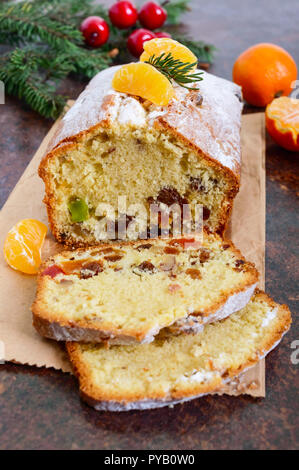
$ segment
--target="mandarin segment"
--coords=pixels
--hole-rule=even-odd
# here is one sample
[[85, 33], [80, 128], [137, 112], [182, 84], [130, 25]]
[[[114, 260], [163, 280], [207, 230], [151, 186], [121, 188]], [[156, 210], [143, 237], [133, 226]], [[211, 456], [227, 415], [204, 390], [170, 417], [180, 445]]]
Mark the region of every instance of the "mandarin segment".
[[132, 63], [123, 66], [117, 70], [113, 77], [112, 86], [116, 91], [138, 96], [148, 100], [159, 106], [167, 105], [169, 102], [175, 95], [173, 87], [169, 80], [161, 73], [149, 64], [141, 63]]
[[41, 250], [47, 231], [47, 226], [38, 220], [32, 219], [24, 219], [17, 223], [8, 233], [4, 245], [4, 256], [9, 266], [26, 274], [36, 274], [41, 263]]
[[266, 126], [269, 133], [275, 142], [282, 147], [288, 150], [295, 151], [299, 151], [299, 100], [297, 99], [285, 97], [274, 99], [271, 104], [267, 106], [266, 113]]
[[[197, 63], [197, 58], [187, 47], [172, 39], [168, 38], [156, 38], [151, 40], [144, 43], [144, 51], [140, 57], [140, 61], [143, 62], [148, 61], [151, 55], [160, 56], [163, 52], [166, 56], [169, 52], [175, 60], [179, 60], [185, 63]], [[196, 64], [193, 69], [196, 70]]]

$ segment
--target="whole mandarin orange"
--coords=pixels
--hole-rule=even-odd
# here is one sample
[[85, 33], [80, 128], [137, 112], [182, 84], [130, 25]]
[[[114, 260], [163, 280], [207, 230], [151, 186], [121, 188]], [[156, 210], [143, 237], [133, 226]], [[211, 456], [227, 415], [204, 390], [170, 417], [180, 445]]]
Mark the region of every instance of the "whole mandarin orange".
[[292, 89], [290, 84], [297, 79], [297, 67], [295, 62], [291, 55], [284, 49], [276, 45], [269, 43], [261, 43], [251, 47], [243, 52], [236, 61], [233, 67], [233, 81], [242, 87], [243, 94], [244, 98], [249, 104], [260, 107], [266, 106], [275, 98], [282, 96], [288, 96]]

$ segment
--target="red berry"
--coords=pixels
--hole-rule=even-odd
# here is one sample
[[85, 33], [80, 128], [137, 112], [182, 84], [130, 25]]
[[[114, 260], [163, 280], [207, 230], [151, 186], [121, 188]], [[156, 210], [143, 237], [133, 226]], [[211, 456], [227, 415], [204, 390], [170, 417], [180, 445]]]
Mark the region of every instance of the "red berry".
[[109, 16], [112, 23], [114, 25], [120, 29], [124, 29], [128, 28], [132, 26], [136, 23], [138, 17], [138, 13], [136, 8], [131, 2], [127, 1], [119, 1], [110, 7], [109, 12]]
[[158, 31], [160, 32], [156, 32], [155, 35], [156, 38], [171, 38], [171, 36], [168, 32]]
[[156, 3], [157, 2], [149, 1], [144, 4], [140, 10], [138, 17], [141, 24], [148, 29], [153, 30], [161, 27], [165, 22], [167, 18], [167, 14], [166, 10]]
[[84, 37], [87, 44], [91, 46], [96, 48], [101, 46], [107, 42], [109, 35], [109, 26], [103, 18], [96, 16], [90, 16], [85, 19], [81, 24], [80, 29]]
[[147, 41], [155, 38], [155, 34], [148, 30], [144, 29], [141, 28], [134, 31], [129, 37], [127, 41], [127, 46], [132, 55], [133, 55], [138, 58], [142, 53], [143, 51], [143, 44]]

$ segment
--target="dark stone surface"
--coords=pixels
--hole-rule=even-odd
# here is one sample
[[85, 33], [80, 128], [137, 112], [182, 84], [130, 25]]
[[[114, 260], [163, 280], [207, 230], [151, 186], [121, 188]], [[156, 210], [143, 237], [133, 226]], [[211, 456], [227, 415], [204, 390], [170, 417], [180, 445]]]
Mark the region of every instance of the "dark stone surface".
[[[299, 155], [279, 149], [268, 137], [267, 142], [267, 241], [266, 284], [268, 293], [280, 302], [288, 303], [293, 313], [293, 327], [278, 348], [271, 353], [267, 360], [267, 399], [255, 399], [244, 396], [238, 398], [209, 396], [173, 408], [140, 412], [112, 413], [96, 412], [80, 402], [75, 378], [55, 371], [7, 364], [0, 367], [0, 449], [264, 449], [298, 449], [298, 365], [291, 364], [291, 342], [299, 339], [296, 311], [298, 296], [298, 177]], [[253, 43], [264, 41], [276, 43], [286, 48], [299, 64], [299, 33], [296, 15], [298, 11], [298, 0], [266, 0], [244, 1], [234, 0], [201, 2], [193, 0], [193, 13], [188, 13], [185, 18], [186, 29], [198, 39], [203, 38], [219, 48], [212, 72], [230, 79], [233, 62], [238, 54]], [[6, 104], [0, 106], [0, 203], [4, 203], [52, 123], [42, 119], [15, 99], [7, 98]], [[74, 99], [85, 84], [69, 80], [63, 88]], [[247, 112], [256, 111], [248, 107]]]

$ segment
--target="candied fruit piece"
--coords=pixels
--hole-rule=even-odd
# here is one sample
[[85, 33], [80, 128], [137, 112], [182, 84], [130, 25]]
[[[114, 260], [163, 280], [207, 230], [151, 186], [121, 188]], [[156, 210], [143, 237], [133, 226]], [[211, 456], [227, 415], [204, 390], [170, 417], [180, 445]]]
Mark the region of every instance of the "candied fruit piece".
[[89, 212], [87, 203], [82, 199], [78, 198], [75, 198], [70, 200], [68, 204], [68, 208], [70, 213], [72, 222], [82, 222], [86, 220], [89, 216]]
[[186, 274], [187, 274], [193, 279], [201, 279], [202, 275], [201, 277], [201, 272], [197, 269], [190, 268], [186, 270]]
[[136, 267], [140, 270], [140, 271], [152, 273], [154, 272], [156, 268], [155, 267], [150, 261], [145, 261]]
[[51, 265], [53, 266], [49, 266], [42, 272], [42, 276], [48, 276], [52, 278], [54, 278], [58, 275], [61, 274], [65, 274], [63, 270], [58, 266], [56, 265]]
[[94, 262], [85, 263], [82, 267], [81, 271], [80, 272], [80, 278], [83, 279], [88, 279], [94, 276], [96, 276], [103, 271], [103, 266], [101, 261], [92, 261]]

